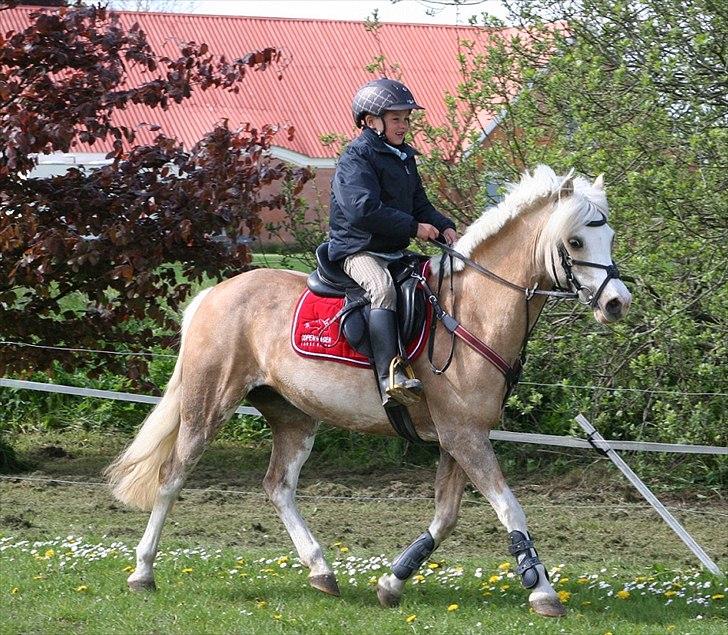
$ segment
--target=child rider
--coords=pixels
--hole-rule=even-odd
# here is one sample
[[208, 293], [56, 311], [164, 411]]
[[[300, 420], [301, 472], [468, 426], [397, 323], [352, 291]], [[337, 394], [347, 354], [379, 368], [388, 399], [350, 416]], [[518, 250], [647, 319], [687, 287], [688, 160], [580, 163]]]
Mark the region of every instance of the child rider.
[[396, 290], [387, 264], [402, 257], [412, 238], [436, 239], [441, 235], [449, 245], [457, 239], [454, 223], [435, 209], [426, 196], [415, 162], [416, 151], [405, 142], [412, 109], [421, 109], [408, 88], [399, 82], [383, 78], [367, 83], [358, 90], [353, 99], [352, 112], [355, 123], [362, 131], [359, 137], [349, 144], [340, 158], [333, 178], [330, 211], [330, 236], [328, 252], [330, 261], [341, 261], [344, 272], [364, 289], [370, 301], [369, 330], [372, 351], [384, 407], [400, 404], [409, 405], [418, 400], [422, 390], [422, 383], [406, 372], [404, 361], [398, 354], [397, 309]]

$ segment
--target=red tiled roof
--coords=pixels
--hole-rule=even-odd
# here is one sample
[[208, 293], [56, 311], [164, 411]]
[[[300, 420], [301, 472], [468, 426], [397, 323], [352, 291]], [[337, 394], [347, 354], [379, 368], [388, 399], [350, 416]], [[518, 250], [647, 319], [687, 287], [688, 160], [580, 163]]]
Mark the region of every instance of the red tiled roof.
[[[403, 79], [424, 106], [429, 121], [437, 125], [445, 122], [444, 94], [455, 90], [461, 78], [457, 57], [459, 39], [488, 39], [483, 30], [472, 27], [385, 23], [378, 30], [379, 44], [373, 35], [366, 31], [362, 22], [153, 13], [119, 12], [122, 25], [127, 28], [137, 21], [157, 53], [177, 57], [179, 43], [190, 41], [206, 42], [213, 53], [235, 60], [249, 52], [271, 46], [282, 49], [289, 62], [280, 81], [275, 71], [250, 72], [242, 83], [239, 95], [221, 90], [197, 91], [182, 104], [172, 104], [167, 112], [133, 104], [114, 116], [117, 123], [135, 127], [141, 122], [160, 124], [166, 134], [181, 139], [189, 148], [220, 119], [229, 118], [231, 128], [248, 121], [257, 126], [266, 123], [291, 123], [295, 128], [294, 140], [288, 141], [282, 133], [275, 140], [276, 145], [310, 157], [334, 157], [335, 152], [321, 144], [320, 135], [327, 133], [337, 133], [351, 137], [355, 134], [350, 112], [351, 99], [357, 87], [375, 77], [364, 68], [382, 53], [389, 63], [400, 65]], [[31, 7], [0, 11], [0, 28], [3, 34], [10, 30], [20, 31], [28, 24]], [[151, 75], [133, 67], [128, 72], [131, 85], [150, 80]], [[138, 136], [139, 142], [147, 143], [157, 134], [141, 129]], [[90, 150], [98, 152], [109, 149], [96, 144]]]

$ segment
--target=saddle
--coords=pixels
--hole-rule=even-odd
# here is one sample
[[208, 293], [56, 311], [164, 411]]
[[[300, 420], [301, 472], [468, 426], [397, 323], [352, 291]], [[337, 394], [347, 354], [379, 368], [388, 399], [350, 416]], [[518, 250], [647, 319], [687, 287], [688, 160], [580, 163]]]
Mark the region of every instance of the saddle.
[[[339, 314], [339, 328], [352, 348], [368, 358], [372, 357], [369, 341], [368, 319], [370, 307], [364, 291], [354, 280], [344, 273], [340, 263], [330, 261], [328, 257], [328, 242], [323, 242], [316, 250], [317, 269], [310, 274], [307, 280], [308, 289], [316, 295], [326, 297], [345, 297], [345, 302]], [[424, 293], [418, 286], [418, 280], [410, 275], [415, 271], [421, 271], [429, 257], [405, 251], [405, 256], [401, 259], [389, 263], [388, 267], [397, 290], [397, 308], [399, 343], [400, 353], [406, 358], [405, 347], [422, 329], [427, 317], [427, 305]]]

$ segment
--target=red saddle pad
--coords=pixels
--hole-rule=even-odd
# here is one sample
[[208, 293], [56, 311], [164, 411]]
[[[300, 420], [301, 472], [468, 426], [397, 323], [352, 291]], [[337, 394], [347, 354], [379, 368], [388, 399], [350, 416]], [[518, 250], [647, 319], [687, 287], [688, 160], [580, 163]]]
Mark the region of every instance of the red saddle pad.
[[[371, 368], [368, 358], [352, 348], [339, 328], [341, 322], [332, 320], [344, 304], [345, 298], [317, 296], [306, 288], [299, 299], [294, 314], [291, 331], [291, 342], [294, 349], [298, 354], [304, 357], [323, 359], [366, 368]], [[427, 315], [422, 328], [406, 346], [407, 356], [412, 360], [416, 359], [424, 350], [433, 314], [428, 305]]]

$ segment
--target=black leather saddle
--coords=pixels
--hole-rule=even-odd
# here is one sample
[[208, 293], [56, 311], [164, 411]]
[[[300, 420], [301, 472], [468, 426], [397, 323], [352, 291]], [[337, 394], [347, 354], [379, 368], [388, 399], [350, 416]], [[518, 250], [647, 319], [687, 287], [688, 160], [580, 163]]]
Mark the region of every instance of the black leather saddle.
[[[310, 291], [317, 295], [327, 297], [346, 297], [345, 303], [340, 315], [340, 330], [354, 349], [371, 359], [372, 355], [369, 343], [368, 327], [369, 303], [364, 294], [364, 290], [344, 272], [339, 262], [331, 262], [328, 257], [328, 242], [324, 242], [316, 249], [317, 269], [308, 276], [307, 285]], [[400, 352], [404, 353], [405, 347], [421, 329], [425, 321], [427, 308], [424, 292], [418, 288], [418, 280], [410, 275], [415, 271], [419, 271], [428, 257], [405, 251], [405, 256], [401, 259], [391, 262], [388, 266], [397, 290], [397, 309], [399, 328]]]

